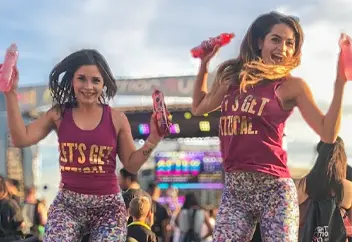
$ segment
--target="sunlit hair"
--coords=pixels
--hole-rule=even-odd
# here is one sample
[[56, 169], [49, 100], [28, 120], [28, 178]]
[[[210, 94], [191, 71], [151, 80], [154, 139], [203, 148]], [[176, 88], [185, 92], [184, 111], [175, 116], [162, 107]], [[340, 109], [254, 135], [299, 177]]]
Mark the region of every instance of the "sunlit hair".
[[339, 136], [334, 144], [328, 144], [321, 142], [317, 145], [318, 156], [315, 163], [313, 167], [307, 176], [301, 180], [300, 185], [306, 184], [306, 193], [311, 199], [318, 200], [323, 199], [335, 193], [339, 203], [343, 200], [343, 188], [342, 181], [346, 178], [347, 160], [347, 156], [345, 152], [344, 143], [342, 139]]
[[72, 84], [72, 81], [75, 73], [81, 66], [88, 65], [96, 65], [100, 72], [103, 78], [105, 90], [103, 94], [99, 98], [99, 103], [105, 103], [106, 99], [110, 99], [114, 97], [117, 91], [117, 87], [115, 79], [109, 66], [103, 55], [96, 50], [92, 49], [84, 49], [79, 51], [78, 51], [71, 54], [65, 58], [54, 67], [49, 76], [49, 88], [51, 93], [53, 106], [62, 112], [65, 107], [73, 107], [77, 106], [77, 102]]
[[2, 176], [0, 176], [0, 200], [9, 198], [9, 193], [6, 185], [6, 181], [4, 177]]
[[[286, 76], [295, 68], [300, 64], [301, 54], [301, 49], [303, 42], [303, 32], [301, 27], [297, 18], [285, 15], [276, 12], [272, 12], [260, 16], [253, 22], [246, 34], [242, 42], [239, 55], [237, 58], [228, 60], [222, 63], [218, 68], [212, 90], [216, 89], [216, 86], [223, 85], [229, 85], [234, 83], [240, 86], [241, 91], [246, 92], [246, 87], [249, 85], [254, 85], [265, 79], [272, 80], [276, 80]], [[259, 40], [264, 40], [266, 36], [270, 32], [274, 25], [282, 23], [288, 25], [294, 31], [295, 39], [295, 51], [292, 58], [288, 58], [281, 64], [272, 64], [264, 63], [261, 57], [261, 51], [258, 46]]]

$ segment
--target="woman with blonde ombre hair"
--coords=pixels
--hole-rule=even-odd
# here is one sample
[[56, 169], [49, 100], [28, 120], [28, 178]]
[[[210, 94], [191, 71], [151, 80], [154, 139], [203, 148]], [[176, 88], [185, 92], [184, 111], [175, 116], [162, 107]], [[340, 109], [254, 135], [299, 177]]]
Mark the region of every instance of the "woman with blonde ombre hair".
[[241, 44], [239, 56], [220, 65], [212, 89], [208, 92], [207, 86], [208, 64], [219, 48], [217, 47], [203, 56], [194, 89], [193, 96], [192, 111], [194, 115], [201, 115], [217, 109], [221, 107], [221, 114], [219, 130], [225, 175], [225, 185], [213, 235], [213, 241], [250, 241], [253, 235], [256, 224], [259, 223], [263, 241], [298, 241], [299, 212], [296, 188], [287, 166], [287, 155], [282, 143], [286, 121], [295, 107], [299, 109], [305, 121], [321, 138], [324, 142], [333, 143], [336, 139], [340, 127], [342, 98], [345, 86], [347, 81], [340, 62], [334, 87], [334, 96], [328, 112], [324, 115], [316, 105], [309, 87], [302, 78], [292, 76], [290, 72], [300, 64], [301, 52], [303, 41], [303, 33], [297, 18], [280, 14], [275, 11], [259, 16], [250, 27]]

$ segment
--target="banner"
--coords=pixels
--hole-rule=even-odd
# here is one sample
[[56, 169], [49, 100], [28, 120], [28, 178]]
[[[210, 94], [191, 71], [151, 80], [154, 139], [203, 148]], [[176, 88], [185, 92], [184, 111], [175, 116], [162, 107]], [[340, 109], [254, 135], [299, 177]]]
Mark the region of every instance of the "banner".
[[[151, 96], [155, 88], [163, 92], [165, 96], [176, 97], [192, 97], [192, 94], [196, 77], [197, 76], [174, 76], [172, 77], [141, 78], [137, 79], [120, 79], [116, 81], [118, 88], [117, 95], [131, 95], [142, 96]], [[21, 111], [26, 112], [42, 106], [51, 105], [51, 97], [50, 92], [47, 85], [38, 85], [40, 86], [26, 87], [20, 87], [18, 91], [18, 98]], [[210, 86], [213, 78], [210, 78], [209, 84]]]

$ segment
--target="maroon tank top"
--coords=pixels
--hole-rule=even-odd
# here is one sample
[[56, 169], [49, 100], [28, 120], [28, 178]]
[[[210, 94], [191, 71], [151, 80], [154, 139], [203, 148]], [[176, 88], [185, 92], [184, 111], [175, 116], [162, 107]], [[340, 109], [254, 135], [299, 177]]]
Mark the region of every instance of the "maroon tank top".
[[66, 189], [83, 194], [102, 195], [118, 193], [119, 191], [116, 168], [117, 135], [112, 120], [111, 109], [108, 105], [103, 105], [103, 114], [100, 122], [96, 128], [92, 130], [82, 130], [74, 122], [71, 108], [66, 109], [58, 131], [58, 135], [60, 158], [61, 181], [64, 189]]
[[221, 105], [221, 114], [219, 130], [224, 167], [225, 171], [229, 172], [238, 171], [261, 172], [284, 178], [291, 177], [287, 165], [287, 154], [282, 145], [284, 133], [285, 122], [292, 112], [283, 110], [276, 94], [277, 87], [282, 84], [282, 80], [277, 81], [266, 81], [252, 87], [248, 85], [246, 93], [240, 91], [238, 86], [231, 86]]

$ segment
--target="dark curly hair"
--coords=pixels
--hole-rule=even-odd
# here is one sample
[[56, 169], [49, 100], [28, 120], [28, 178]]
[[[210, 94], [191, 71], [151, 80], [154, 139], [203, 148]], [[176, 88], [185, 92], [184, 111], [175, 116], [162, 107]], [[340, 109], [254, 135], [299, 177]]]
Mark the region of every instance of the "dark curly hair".
[[116, 81], [108, 64], [106, 60], [101, 53], [96, 50], [92, 49], [83, 49], [69, 55], [56, 65], [50, 73], [49, 78], [49, 88], [52, 98], [52, 103], [53, 107], [60, 111], [62, 115], [65, 108], [77, 107], [77, 101], [74, 92], [72, 84], [72, 80], [75, 72], [82, 66], [87, 65], [96, 65], [98, 68], [103, 78], [105, 90], [101, 97], [99, 97], [99, 103], [106, 103], [106, 99], [112, 99], [116, 94], [117, 90], [117, 86]]

